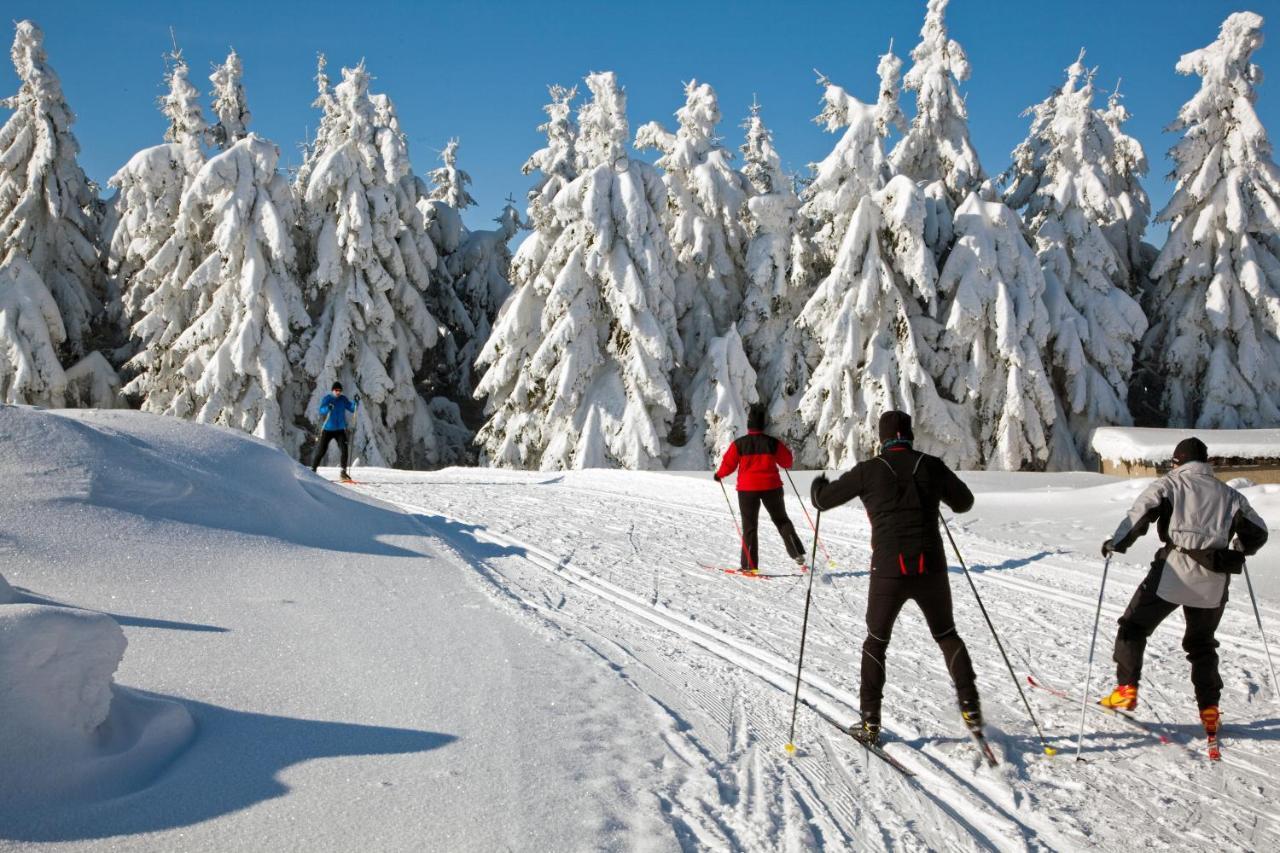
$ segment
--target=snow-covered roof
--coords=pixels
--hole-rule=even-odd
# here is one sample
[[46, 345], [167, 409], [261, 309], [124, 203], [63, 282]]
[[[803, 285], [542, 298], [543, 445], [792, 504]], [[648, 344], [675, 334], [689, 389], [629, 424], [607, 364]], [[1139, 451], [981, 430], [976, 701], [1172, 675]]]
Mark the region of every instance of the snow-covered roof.
[[1201, 439], [1207, 447], [1210, 457], [1231, 458], [1280, 459], [1280, 429], [1257, 429], [1219, 430], [1103, 427], [1095, 430], [1092, 439], [1092, 447], [1103, 459], [1114, 462], [1161, 462], [1170, 460], [1177, 443], [1184, 438], [1193, 436]]

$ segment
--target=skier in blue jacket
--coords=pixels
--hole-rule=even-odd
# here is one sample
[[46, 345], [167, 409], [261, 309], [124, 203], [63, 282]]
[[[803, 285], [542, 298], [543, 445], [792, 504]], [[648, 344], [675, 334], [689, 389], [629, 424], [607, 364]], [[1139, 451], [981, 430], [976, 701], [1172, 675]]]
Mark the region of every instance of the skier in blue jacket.
[[340, 479], [350, 479], [348, 468], [349, 447], [347, 431], [347, 412], [354, 413], [359, 403], [359, 395], [356, 395], [354, 402], [343, 394], [343, 387], [340, 382], [334, 381], [330, 394], [323, 397], [318, 412], [326, 417], [316, 453], [311, 467], [314, 473], [323, 460], [332, 441], [337, 441], [340, 451]]

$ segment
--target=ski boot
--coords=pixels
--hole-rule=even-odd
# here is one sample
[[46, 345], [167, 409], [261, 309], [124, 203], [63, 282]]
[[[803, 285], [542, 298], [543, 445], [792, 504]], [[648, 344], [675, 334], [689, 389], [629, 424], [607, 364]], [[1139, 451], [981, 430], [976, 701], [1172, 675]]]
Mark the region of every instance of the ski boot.
[[340, 471], [339, 476], [339, 481], [353, 481], [348, 471], [344, 469]]
[[980, 705], [976, 702], [970, 703], [961, 703], [960, 708], [961, 717], [966, 727], [971, 734], [980, 737], [983, 735], [983, 729], [984, 723]]
[[793, 559], [800, 572], [808, 572], [808, 565], [805, 558], [803, 556], [794, 557]]
[[1219, 740], [1220, 720], [1220, 712], [1218, 706], [1214, 705], [1200, 709], [1199, 715], [1206, 734], [1208, 756], [1211, 761], [1221, 761], [1221, 748]]
[[1113, 710], [1132, 711], [1138, 707], [1138, 685], [1133, 685], [1119, 685], [1107, 696], [1099, 700], [1098, 704], [1105, 708]]
[[861, 722], [851, 727], [849, 733], [856, 741], [870, 747], [875, 747], [879, 746], [881, 732], [880, 717], [863, 713]]

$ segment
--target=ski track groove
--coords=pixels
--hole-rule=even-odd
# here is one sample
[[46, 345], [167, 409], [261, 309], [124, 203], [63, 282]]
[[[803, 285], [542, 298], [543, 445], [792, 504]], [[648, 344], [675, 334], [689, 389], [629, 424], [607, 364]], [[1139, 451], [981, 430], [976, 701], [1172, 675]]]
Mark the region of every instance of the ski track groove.
[[[1109, 838], [1116, 844], [1138, 819], [1160, 831], [1147, 840], [1171, 850], [1185, 843], [1198, 822], [1222, 849], [1249, 849], [1263, 837], [1275, 846], [1279, 816], [1252, 792], [1277, 776], [1276, 749], [1246, 751], [1227, 741], [1218, 773], [1231, 770], [1230, 788], [1247, 788], [1235, 811], [1200, 807], [1206, 762], [1130, 745], [1129, 732], [1091, 731], [1089, 745], [1139, 765], [1122, 775], [1147, 791], [1126, 797], [1131, 809], [1120, 815], [1079, 814], [1081, 794], [1101, 777], [1061, 760], [1048, 767], [1020, 714], [1016, 734], [990, 733], [1005, 764], [989, 773], [967, 740], [949, 749], [959, 725], [938, 727], [937, 715], [954, 714], [944, 674], [940, 698], [903, 685], [912, 670], [935, 681], [944, 670], [918, 615], [904, 610], [899, 636], [923, 635], [924, 643], [898, 639], [892, 649], [887, 706], [909, 710], [910, 725], [886, 718], [886, 730], [905, 742], [926, 741], [924, 749], [889, 749], [919, 775], [912, 784], [891, 769], [857, 762], [857, 744], [836, 745], [828, 726], [801, 709], [796, 742], [821, 745], [820, 752], [781, 760], [799, 634], [798, 615], [807, 578], [760, 581], [719, 575], [670, 557], [685, 543], [649, 532], [689, 527], [689, 516], [719, 519], [702, 548], [737, 547], [724, 532], [728, 513], [549, 479], [540, 499], [505, 500], [510, 483], [452, 482], [447, 494], [433, 492], [430, 481], [369, 483], [363, 490], [421, 516], [434, 535], [445, 538], [509, 604], [556, 624], [564, 635], [580, 640], [584, 630], [614, 651], [592, 650], [622, 674], [633, 668], [653, 685], [640, 686], [667, 718], [662, 737], [682, 768], [659, 794], [682, 845], [737, 849], [810, 849], [821, 845], [908, 849], [1066, 849]], [[1017, 567], [1024, 575], [1009, 577], [1010, 568], [987, 568], [1014, 561], [1017, 551], [955, 525], [967, 557], [990, 562], [974, 565], [976, 582], [1020, 617], [1021, 632], [1042, 640], [1036, 657], [1057, 680], [1081, 672], [1087, 633], [1045, 649], [1047, 630], [1062, 631], [1061, 608], [1092, 611], [1097, 597], [1085, 593], [1098, 578], [1059, 553]], [[854, 677], [862, 622], [843, 581], [866, 572], [836, 572], [834, 584], [816, 583], [802, 695], [839, 718], [853, 719], [856, 696], [831, 682], [828, 672], [849, 683]], [[838, 516], [824, 525], [824, 540], [866, 561], [866, 535]], [[979, 682], [984, 695], [1014, 704], [1006, 670], [985, 655]], [[985, 625], [966, 610], [957, 593], [957, 621], [973, 649], [990, 643]], [[1075, 728], [1033, 701], [1047, 732], [1064, 753]], [[1149, 670], [1180, 657], [1176, 636], [1156, 637], [1149, 648]], [[660, 641], [652, 630], [624, 630], [617, 620], [621, 612], [638, 625], [656, 626], [698, 648]], [[1266, 682], [1247, 685], [1251, 711], [1273, 708]], [[777, 546], [762, 529], [762, 557], [783, 566]], [[1119, 583], [1136, 583], [1144, 572], [1113, 563]], [[1261, 645], [1222, 633], [1250, 657], [1262, 656]], [[740, 676], [698, 663], [707, 654], [733, 665]], [[503, 551], [467, 556], [470, 538]], [[646, 525], [617, 526], [619, 518], [646, 516]], [[509, 566], [522, 561], [541, 570], [540, 578]], [[1179, 794], [1178, 809], [1160, 805], [1170, 790]], [[636, 503], [661, 508], [657, 513], [638, 513]], [[642, 590], [624, 585], [645, 573]], [[780, 619], [770, 601], [788, 608]], [[740, 609], [762, 603], [763, 614]], [[1050, 719], [1071, 735], [1051, 731]], [[524, 540], [513, 538], [516, 518]], [[599, 538], [604, 529], [620, 541]], [[914, 729], [933, 717], [926, 732]], [[548, 595], [547, 575], [557, 582]]]

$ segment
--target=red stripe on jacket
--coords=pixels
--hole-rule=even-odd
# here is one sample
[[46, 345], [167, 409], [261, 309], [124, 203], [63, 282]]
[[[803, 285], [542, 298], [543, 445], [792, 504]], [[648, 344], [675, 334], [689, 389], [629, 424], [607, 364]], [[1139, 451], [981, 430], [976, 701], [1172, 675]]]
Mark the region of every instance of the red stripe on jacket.
[[[751, 444], [740, 438], [730, 445], [717, 471], [717, 477], [722, 479], [737, 470], [736, 490], [741, 491], [765, 491], [782, 488], [782, 480], [778, 471], [779, 467], [790, 469], [793, 464], [793, 456], [789, 449], [781, 440], [773, 439], [776, 449], [771, 453], [748, 452], [743, 454], [739, 449], [739, 442]], [[747, 438], [764, 435], [762, 431], [750, 430]]]

